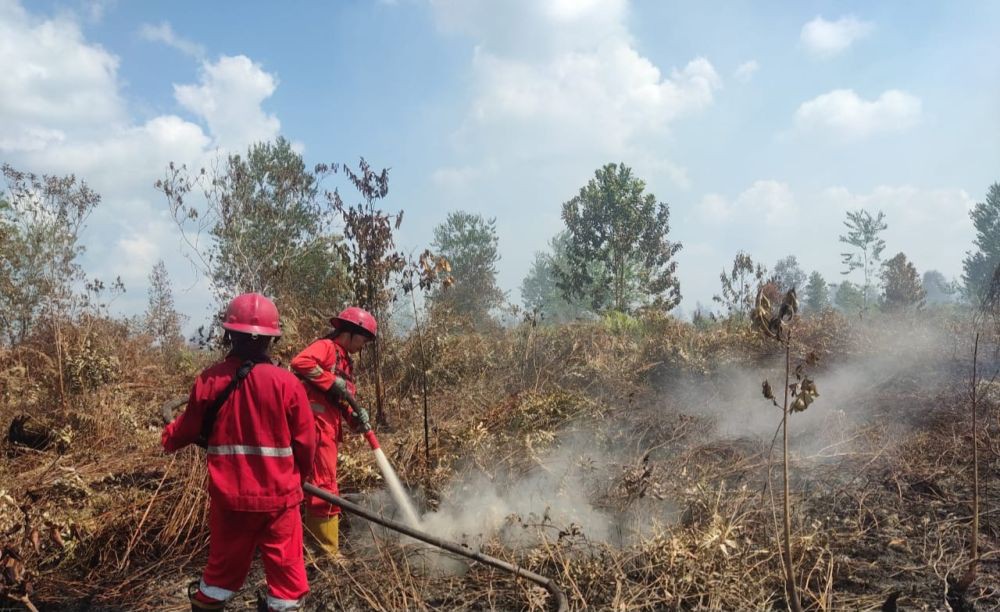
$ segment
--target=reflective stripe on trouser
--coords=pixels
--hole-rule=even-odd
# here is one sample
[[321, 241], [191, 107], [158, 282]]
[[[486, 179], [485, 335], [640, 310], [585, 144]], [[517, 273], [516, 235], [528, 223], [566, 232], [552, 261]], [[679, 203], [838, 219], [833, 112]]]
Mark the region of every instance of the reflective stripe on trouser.
[[269, 595], [280, 600], [297, 601], [309, 591], [303, 556], [302, 525], [298, 505], [272, 512], [247, 512], [227, 510], [213, 500], [210, 509], [210, 530], [209, 559], [202, 578], [202, 584], [226, 591], [238, 591], [242, 586], [251, 565], [255, 549], [259, 549], [265, 572]]
[[301, 609], [301, 600], [295, 599], [297, 600], [280, 599], [268, 595], [266, 600], [269, 610], [280, 612], [296, 611]]
[[[327, 418], [328, 413], [315, 414], [315, 419], [317, 430], [317, 449], [315, 454], [313, 471], [310, 480], [314, 485], [336, 495], [339, 491], [337, 483], [337, 431], [336, 424]], [[316, 517], [328, 517], [340, 514], [340, 508], [321, 499], [313, 496], [307, 496], [307, 511], [309, 515]]]
[[228, 599], [225, 593], [230, 593], [222, 588], [214, 593], [221, 599], [216, 599], [205, 594], [203, 590], [211, 592], [216, 587], [211, 587], [207, 585], [202, 581], [194, 581], [188, 585], [188, 597], [191, 604], [191, 608], [192, 612], [204, 610], [223, 610], [225, 605], [225, 599]]

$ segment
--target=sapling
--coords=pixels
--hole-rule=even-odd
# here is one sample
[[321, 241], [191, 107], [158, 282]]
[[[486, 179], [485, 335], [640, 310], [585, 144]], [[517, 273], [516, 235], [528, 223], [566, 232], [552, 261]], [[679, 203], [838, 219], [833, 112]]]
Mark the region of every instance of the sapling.
[[[783, 403], [779, 405], [770, 383], [766, 380], [762, 382], [762, 395], [782, 411], [781, 427], [783, 444], [783, 540], [780, 554], [784, 571], [785, 589], [789, 608], [794, 612], [802, 612], [796, 584], [791, 547], [791, 513], [789, 483], [788, 419], [789, 413], [805, 411], [819, 395], [814, 381], [805, 374], [805, 367], [814, 365], [817, 359], [814, 353], [809, 353], [804, 363], [798, 364], [793, 371], [791, 367], [791, 349], [793, 325], [799, 307], [794, 288], [786, 292], [780, 304], [775, 307], [767, 297], [763, 285], [758, 291], [753, 317], [754, 326], [768, 338], [778, 341], [784, 347], [785, 361]], [[790, 382], [793, 375], [796, 382]]]

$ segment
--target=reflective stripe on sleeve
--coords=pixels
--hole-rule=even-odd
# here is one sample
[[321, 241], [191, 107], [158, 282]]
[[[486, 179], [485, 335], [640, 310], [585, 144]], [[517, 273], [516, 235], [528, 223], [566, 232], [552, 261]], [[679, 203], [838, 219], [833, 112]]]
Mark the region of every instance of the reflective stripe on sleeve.
[[313, 379], [317, 378], [323, 375], [324, 371], [320, 366], [315, 366], [306, 373], [306, 377]]
[[224, 455], [255, 455], [271, 457], [289, 457], [293, 455], [292, 447], [267, 447], [243, 445], [221, 445], [219, 446], [210, 446], [206, 449], [209, 454]]
[[311, 402], [310, 406], [313, 412], [318, 413], [325, 413], [326, 411], [325, 407], [321, 404], [316, 402]]

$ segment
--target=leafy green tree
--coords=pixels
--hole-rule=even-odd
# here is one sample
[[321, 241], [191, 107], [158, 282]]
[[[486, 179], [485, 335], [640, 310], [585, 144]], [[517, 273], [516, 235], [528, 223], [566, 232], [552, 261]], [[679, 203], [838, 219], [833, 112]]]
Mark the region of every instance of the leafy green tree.
[[767, 271], [762, 265], [754, 263], [749, 254], [739, 250], [734, 259], [730, 273], [723, 270], [720, 275], [721, 287], [721, 293], [713, 296], [713, 300], [726, 308], [728, 316], [740, 319], [748, 317], [754, 307], [758, 288], [764, 284]]
[[856, 313], [862, 310], [865, 306], [865, 302], [863, 293], [857, 285], [848, 281], [843, 281], [837, 288], [834, 299], [835, 303], [841, 310], [851, 313]]
[[458, 211], [447, 214], [446, 221], [434, 228], [432, 245], [437, 255], [444, 257], [450, 264], [453, 282], [450, 287], [439, 287], [429, 296], [433, 308], [446, 307], [452, 312], [466, 318], [477, 328], [485, 327], [493, 322], [491, 312], [504, 304], [505, 296], [497, 285], [498, 239], [494, 219], [486, 219], [481, 215]]
[[963, 264], [963, 281], [966, 295], [975, 302], [984, 299], [1000, 262], [1000, 183], [994, 183], [988, 189], [985, 201], [976, 204], [970, 213], [976, 232], [974, 243], [976, 250], [967, 252]]
[[847, 235], [841, 235], [839, 241], [856, 248], [858, 252], [848, 253], [842, 253], [842, 263], [848, 268], [841, 273], [846, 275], [858, 269], [863, 270], [864, 284], [861, 289], [863, 300], [863, 309], [867, 309], [872, 288], [872, 279], [881, 259], [881, 254], [885, 247], [885, 242], [880, 237], [881, 232], [887, 229], [884, 212], [879, 211], [874, 218], [867, 210], [847, 211], [847, 220], [843, 223], [848, 229]]
[[795, 255], [790, 255], [782, 259], [778, 260], [774, 267], [772, 276], [781, 294], [785, 294], [789, 290], [793, 288], [800, 292], [806, 283], [806, 275], [799, 266], [797, 259]]
[[0, 329], [10, 344], [21, 342], [32, 328], [43, 318], [56, 318], [67, 315], [75, 302], [74, 289], [86, 279], [77, 259], [84, 250], [78, 239], [88, 217], [101, 200], [99, 195], [73, 176], [60, 177], [21, 172], [4, 163], [1, 170], [8, 190], [0, 195], [0, 319]]
[[926, 296], [920, 278], [915, 267], [906, 257], [904, 253], [901, 252], [883, 264], [881, 276], [883, 285], [883, 307], [887, 310], [896, 311], [923, 306]]
[[318, 295], [327, 304], [342, 303], [347, 294], [343, 259], [340, 255], [338, 238], [332, 233], [333, 205], [320, 197], [319, 182], [332, 168], [321, 164], [310, 171], [286, 139], [280, 137], [275, 141], [251, 145], [245, 155], [231, 154], [212, 170], [190, 173], [185, 166], [169, 165], [165, 177], [154, 185], [167, 197], [171, 212], [189, 246], [191, 259], [210, 279], [220, 304], [239, 293], [253, 291], [269, 295], [280, 301], [284, 320], [289, 323], [306, 316], [314, 326], [322, 324], [331, 306], [325, 305], [320, 313], [314, 307]]
[[169, 350], [178, 349], [183, 343], [183, 337], [181, 329], [184, 319], [176, 310], [169, 276], [163, 260], [159, 260], [154, 266], [149, 276], [148, 304], [143, 319], [144, 329], [153, 339], [157, 346]]
[[654, 195], [645, 192], [646, 183], [635, 177], [631, 169], [623, 164], [612, 163], [600, 168], [578, 195], [563, 204], [562, 215], [567, 231], [566, 268], [557, 268], [558, 285], [570, 299], [584, 299], [595, 312], [602, 313], [611, 310], [628, 313], [644, 306], [668, 312], [679, 303], [681, 298], [679, 282], [676, 275], [677, 262], [673, 258], [682, 244], [666, 240], [669, 230], [669, 206], [664, 203], [658, 203]]
[[566, 248], [567, 236], [565, 232], [560, 232], [550, 242], [551, 252], [537, 252], [528, 274], [522, 282], [521, 293], [525, 308], [530, 312], [540, 313], [542, 323], [563, 323], [592, 316], [591, 312], [580, 302], [567, 299], [558, 285], [558, 276], [556, 269], [566, 267]]
[[814, 271], [809, 277], [809, 280], [805, 290], [805, 305], [807, 310], [813, 312], [819, 312], [830, 307], [830, 299], [828, 286], [824, 278], [818, 271]]

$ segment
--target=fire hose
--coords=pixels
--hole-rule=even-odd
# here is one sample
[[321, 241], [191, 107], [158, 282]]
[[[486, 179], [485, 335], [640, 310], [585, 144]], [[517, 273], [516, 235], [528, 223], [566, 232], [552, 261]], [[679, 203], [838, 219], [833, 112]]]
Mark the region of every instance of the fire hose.
[[[495, 568], [503, 570], [530, 581], [546, 589], [553, 598], [557, 612], [565, 612], [568, 608], [568, 601], [565, 595], [555, 582], [551, 579], [492, 556], [472, 550], [460, 544], [443, 539], [372, 512], [363, 507], [315, 486], [310, 483], [304, 483], [302, 491], [339, 507], [345, 511], [394, 531], [452, 553]], [[165, 423], [173, 421], [173, 411], [187, 403], [187, 398], [178, 398], [167, 402], [160, 408]], [[381, 452], [379, 441], [368, 423], [361, 423], [360, 431], [374, 451]], [[347, 414], [353, 417], [360, 407], [353, 395], [347, 394], [344, 398], [353, 410]]]
[[565, 595], [552, 579], [483, 553], [474, 551], [457, 543], [436, 537], [393, 520], [384, 517], [306, 482], [302, 487], [306, 493], [338, 506], [345, 511], [400, 533], [455, 554], [514, 574], [519, 577], [526, 579], [546, 589], [552, 596], [559, 612], [568, 611], [568, 602]]

